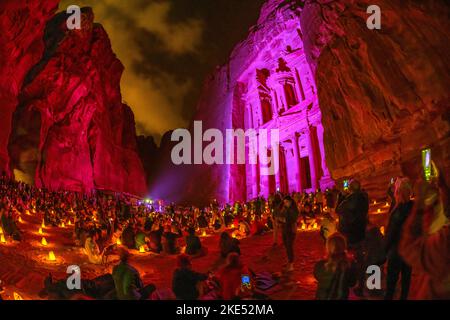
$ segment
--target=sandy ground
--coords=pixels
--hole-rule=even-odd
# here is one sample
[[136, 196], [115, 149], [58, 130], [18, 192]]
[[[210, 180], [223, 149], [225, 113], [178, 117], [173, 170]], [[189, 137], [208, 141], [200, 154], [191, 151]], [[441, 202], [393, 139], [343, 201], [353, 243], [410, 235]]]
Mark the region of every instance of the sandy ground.
[[[81, 248], [75, 247], [72, 238], [73, 226], [59, 227], [47, 227], [43, 229], [44, 235], [37, 234], [39, 229], [42, 219], [35, 215], [23, 215], [20, 227], [24, 234], [23, 242], [17, 243], [9, 242], [5, 244], [0, 243], [0, 278], [6, 290], [2, 297], [10, 300], [13, 296], [13, 292], [17, 292], [25, 299], [40, 299], [38, 293], [43, 287], [44, 278], [50, 273], [57, 279], [67, 278], [66, 270], [69, 265], [76, 265], [80, 266], [83, 278], [92, 278], [112, 271], [113, 262], [106, 266], [97, 266], [89, 263]], [[295, 245], [295, 271], [288, 276], [284, 276], [278, 289], [269, 296], [273, 299], [314, 299], [316, 287], [316, 282], [312, 274], [314, 263], [321, 259], [325, 254], [324, 243], [317, 230], [297, 233]], [[241, 240], [241, 249], [243, 262], [256, 272], [281, 272], [283, 264], [286, 263], [286, 254], [283, 245], [273, 246], [273, 238], [271, 233], [265, 235], [246, 238]], [[139, 270], [145, 283], [153, 283], [159, 288], [171, 288], [172, 274], [176, 266], [176, 256], [159, 255], [148, 253], [141, 254], [134, 250], [130, 263]], [[223, 262], [219, 258], [218, 242], [219, 238], [218, 234], [214, 234], [201, 238], [204, 246], [208, 247], [209, 252], [207, 256], [193, 260], [193, 268], [199, 272], [215, 271]], [[372, 215], [370, 219], [379, 225], [386, 219], [385, 214]], [[48, 261], [48, 255], [51, 250], [56, 255], [57, 261], [53, 262]], [[49, 245], [44, 247], [40, 243], [43, 236], [47, 239]]]

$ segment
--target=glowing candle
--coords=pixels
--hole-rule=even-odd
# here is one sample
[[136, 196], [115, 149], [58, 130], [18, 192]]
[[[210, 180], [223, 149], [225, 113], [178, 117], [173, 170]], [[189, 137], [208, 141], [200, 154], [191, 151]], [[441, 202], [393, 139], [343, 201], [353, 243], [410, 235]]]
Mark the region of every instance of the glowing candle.
[[122, 243], [119, 237], [116, 241], [117, 246], [118, 245], [121, 245]]
[[64, 228], [65, 228], [65, 224], [66, 223], [62, 222], [61, 227]]
[[204, 238], [207, 234], [206, 231], [203, 231], [202, 235]]
[[42, 228], [39, 228], [39, 229], [38, 233], [42, 235], [43, 233]]
[[21, 224], [23, 221], [21, 217], [20, 216], [18, 220]]
[[381, 228], [380, 226], [380, 231], [383, 236], [385, 235], [385, 229], [383, 225]]
[[379, 209], [378, 208], [377, 213], [381, 213], [381, 209]]
[[13, 292], [14, 301], [15, 300], [23, 300], [22, 296], [16, 292]]
[[69, 220], [68, 223], [68, 225], [72, 225], [71, 220]]
[[41, 225], [42, 228], [45, 228], [45, 225], [44, 220]]
[[314, 223], [313, 228], [313, 229], [317, 229], [318, 227], [317, 223]]
[[142, 246], [144, 245], [140, 246], [139, 251], [141, 253], [145, 253], [146, 252], [144, 246]]
[[231, 224], [231, 228], [235, 228], [235, 225], [233, 224]]
[[4, 234], [1, 234], [0, 237], [0, 243], [6, 243], [6, 240]]
[[306, 230], [306, 225], [303, 223], [301, 228], [302, 230]]
[[388, 207], [389, 205], [389, 203], [387, 201], [385, 206]]
[[44, 236], [41, 240], [41, 244], [44, 246], [47, 246], [48, 244], [47, 240], [46, 240]]
[[53, 251], [50, 251], [48, 256], [48, 260], [51, 261], [56, 261], [56, 257]]
[[375, 201], [374, 199], [373, 204], [376, 205], [377, 203], [376, 199]]

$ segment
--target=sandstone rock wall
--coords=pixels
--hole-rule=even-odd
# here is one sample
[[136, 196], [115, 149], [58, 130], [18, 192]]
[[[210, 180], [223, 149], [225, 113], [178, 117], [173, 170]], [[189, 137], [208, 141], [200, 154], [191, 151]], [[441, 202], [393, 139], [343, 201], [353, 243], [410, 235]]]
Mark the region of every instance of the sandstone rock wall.
[[30, 69], [39, 62], [44, 51], [44, 45], [43, 36], [46, 23], [50, 20], [57, 8], [59, 0], [37, 1], [29, 1], [1, 0], [0, 5], [0, 107], [0, 171], [8, 171], [9, 156], [7, 148], [11, 127], [13, 113], [18, 103], [18, 96], [23, 84], [24, 79]]
[[[2, 129], [2, 133], [9, 136], [8, 152], [9, 168], [16, 178], [54, 189], [67, 189], [79, 191], [89, 191], [96, 189], [126, 192], [142, 196], [147, 191], [144, 170], [137, 149], [134, 116], [130, 108], [122, 102], [120, 91], [120, 80], [124, 67], [112, 51], [109, 39], [101, 25], [94, 23], [94, 15], [90, 8], [82, 9], [82, 30], [67, 30], [65, 12], [52, 17], [57, 1], [53, 1], [53, 11], [44, 16], [47, 1], [26, 1], [23, 10], [17, 14], [25, 19], [39, 19], [40, 23], [48, 22], [36, 35], [29, 29], [23, 32], [35, 35], [35, 46], [30, 47], [16, 41], [13, 36], [7, 41], [3, 39], [14, 51], [6, 62], [24, 72], [25, 82], [14, 84], [13, 89], [9, 88], [12, 97], [10, 107], [14, 114], [12, 121], [4, 121], [12, 124], [11, 129]], [[8, 88], [9, 72], [2, 73], [2, 87]], [[5, 21], [8, 12], [2, 12], [0, 21]], [[1, 140], [1, 147], [5, 149], [5, 141]], [[7, 29], [6, 33], [15, 31]], [[34, 57], [31, 62], [28, 56]]]
[[[333, 178], [340, 179], [350, 176], [357, 176], [374, 197], [383, 195], [390, 176], [405, 175], [416, 177], [420, 174], [420, 149], [431, 146], [433, 158], [438, 162], [449, 183], [450, 127], [449, 123], [450, 101], [450, 23], [448, 19], [450, 7], [448, 2], [439, 0], [423, 1], [391, 1], [387, 0], [365, 1], [358, 0], [320, 1], [311, 0], [305, 2], [301, 17], [305, 48], [311, 67], [315, 71], [322, 116], [327, 163]], [[381, 30], [369, 30], [366, 26], [366, 8], [374, 3], [381, 8]]]

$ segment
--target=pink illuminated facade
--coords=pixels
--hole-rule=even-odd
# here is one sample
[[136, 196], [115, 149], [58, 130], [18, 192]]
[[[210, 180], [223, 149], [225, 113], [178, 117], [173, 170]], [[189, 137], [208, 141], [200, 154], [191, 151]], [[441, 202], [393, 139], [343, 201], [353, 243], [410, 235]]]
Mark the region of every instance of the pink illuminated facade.
[[[330, 187], [334, 184], [326, 164], [323, 139], [324, 130], [321, 121], [321, 113], [314, 79], [304, 53], [301, 38], [300, 24], [298, 19], [292, 19], [284, 22], [284, 29], [262, 47], [260, 47], [256, 57], [238, 78], [234, 96], [232, 115], [233, 127], [246, 129], [279, 129], [280, 135], [280, 146], [279, 169], [275, 175], [261, 175], [261, 164], [250, 164], [246, 160], [245, 169], [241, 168], [237, 165], [231, 165], [230, 188], [230, 200], [236, 200], [244, 191], [246, 200], [261, 196], [266, 197], [278, 190], [284, 193], [297, 192], [313, 192], [319, 188], [324, 189]], [[245, 185], [243, 180], [245, 174]]]
[[[284, 193], [301, 191], [308, 192], [334, 185], [326, 161], [324, 143], [324, 131], [314, 75], [306, 58], [303, 45], [303, 33], [301, 27], [301, 8], [288, 1], [280, 0], [269, 0], [263, 5], [257, 24], [250, 29], [247, 37], [234, 48], [226, 64], [219, 66], [205, 81], [203, 90], [193, 120], [202, 122], [204, 131], [211, 128], [220, 130], [225, 137], [228, 129], [256, 130], [263, 129], [279, 129], [280, 137], [280, 171], [274, 175], [264, 175], [261, 165], [251, 164], [249, 157], [249, 142], [247, 138], [246, 164], [186, 165], [175, 166], [163, 164], [159, 176], [150, 192], [154, 197], [184, 203], [208, 204], [213, 198], [222, 203], [250, 200], [258, 196], [266, 196], [279, 190]], [[170, 154], [170, 148], [166, 153]]]

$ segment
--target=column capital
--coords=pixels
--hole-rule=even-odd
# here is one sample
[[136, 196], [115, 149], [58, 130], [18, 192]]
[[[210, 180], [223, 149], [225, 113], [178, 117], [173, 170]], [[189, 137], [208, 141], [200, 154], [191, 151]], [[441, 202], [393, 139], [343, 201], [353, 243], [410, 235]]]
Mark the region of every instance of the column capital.
[[301, 134], [301, 133], [296, 131], [292, 133], [291, 132], [290, 137], [294, 140], [292, 141], [297, 141]]

